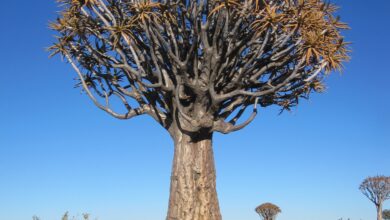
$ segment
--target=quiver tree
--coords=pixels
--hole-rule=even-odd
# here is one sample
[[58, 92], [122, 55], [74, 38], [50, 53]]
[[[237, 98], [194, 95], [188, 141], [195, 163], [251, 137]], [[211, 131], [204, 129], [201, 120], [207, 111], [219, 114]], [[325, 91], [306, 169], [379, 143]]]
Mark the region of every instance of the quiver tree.
[[382, 212], [382, 216], [384, 220], [390, 220], [390, 210], [385, 210]]
[[359, 188], [364, 195], [371, 201], [375, 204], [377, 211], [377, 220], [382, 220], [382, 214], [383, 202], [386, 200], [390, 199], [390, 177], [382, 176], [376, 176], [374, 177], [369, 177], [364, 180], [361, 184]]
[[[72, 65], [79, 77], [79, 85], [99, 108], [118, 119], [128, 119], [141, 115], [149, 115], [168, 131], [175, 144], [168, 215], [167, 219], [221, 219], [216, 191], [215, 174], [212, 145], [213, 132], [229, 133], [242, 129], [255, 119], [258, 106], [280, 105], [282, 110], [287, 110], [298, 104], [300, 98], [307, 98], [311, 92], [321, 92], [324, 88], [322, 81], [326, 74], [342, 67], [342, 62], [348, 59], [347, 46], [339, 31], [348, 27], [333, 16], [336, 6], [317, 0], [203, 0], [196, 1], [180, 0], [58, 0], [63, 8], [59, 17], [50, 27], [58, 32], [57, 41], [50, 49], [53, 55], [60, 54]], [[124, 105], [111, 104], [118, 101]], [[248, 110], [252, 113], [244, 114]]]
[[275, 220], [278, 214], [281, 213], [281, 209], [277, 206], [271, 203], [264, 203], [256, 208], [255, 210], [260, 216], [263, 220]]

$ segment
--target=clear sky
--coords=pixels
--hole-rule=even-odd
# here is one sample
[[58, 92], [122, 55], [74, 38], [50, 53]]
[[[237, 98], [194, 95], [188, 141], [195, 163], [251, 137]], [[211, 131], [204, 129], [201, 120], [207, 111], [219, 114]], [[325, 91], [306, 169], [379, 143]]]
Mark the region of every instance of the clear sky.
[[[44, 49], [53, 42], [52, 32], [47, 29], [48, 21], [55, 18], [58, 9], [54, 1], [10, 0], [1, 2], [0, 25], [0, 200], [0, 220], [24, 220], [38, 214], [43, 220], [58, 219], [67, 210], [75, 215], [88, 212], [102, 220], [164, 220], [167, 212], [170, 171], [173, 152], [170, 136], [151, 119], [143, 117], [128, 121], [119, 121], [94, 107], [91, 101], [77, 89], [73, 89], [75, 74], [69, 65], [62, 62], [59, 58], [49, 59]], [[352, 61], [347, 64], [343, 74], [335, 73], [327, 79], [328, 90], [323, 94], [312, 96], [312, 100], [304, 101], [291, 113], [278, 114], [278, 108], [261, 109], [259, 117], [247, 128], [232, 135], [215, 135], [215, 151], [219, 199], [224, 220], [254, 220], [259, 219], [253, 208], [264, 202], [272, 202], [283, 208], [279, 220], [335, 220], [341, 217], [357, 220], [375, 220], [375, 208], [360, 192], [357, 187], [365, 177], [379, 174], [390, 175], [390, 72], [389, 68], [390, 0], [336, 0], [337, 4], [341, 5], [340, 15], [353, 29], [345, 34], [353, 46]], [[390, 202], [386, 202], [385, 207], [390, 209]]]

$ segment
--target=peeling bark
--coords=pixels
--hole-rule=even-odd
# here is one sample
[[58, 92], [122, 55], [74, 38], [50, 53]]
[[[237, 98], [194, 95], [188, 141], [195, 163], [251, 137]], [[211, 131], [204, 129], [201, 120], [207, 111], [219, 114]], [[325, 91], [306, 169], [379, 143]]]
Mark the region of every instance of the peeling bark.
[[212, 133], [199, 133], [195, 135], [190, 135], [177, 131], [174, 138], [175, 146], [171, 180], [169, 206], [167, 220], [222, 220], [218, 201], [216, 187], [216, 176], [214, 159], [212, 145]]

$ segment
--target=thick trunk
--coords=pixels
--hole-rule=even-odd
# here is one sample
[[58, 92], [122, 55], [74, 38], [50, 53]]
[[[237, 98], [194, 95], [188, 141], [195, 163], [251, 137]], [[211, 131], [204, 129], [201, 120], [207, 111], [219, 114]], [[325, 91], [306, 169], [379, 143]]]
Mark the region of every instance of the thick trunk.
[[208, 133], [204, 134], [188, 135], [179, 131], [174, 134], [175, 144], [174, 157], [172, 170], [170, 194], [169, 205], [167, 220], [221, 220], [221, 216], [218, 201], [216, 189], [216, 177], [214, 159], [212, 145], [212, 134]]
[[381, 204], [376, 207], [377, 209], [377, 220], [382, 220], [382, 204]]

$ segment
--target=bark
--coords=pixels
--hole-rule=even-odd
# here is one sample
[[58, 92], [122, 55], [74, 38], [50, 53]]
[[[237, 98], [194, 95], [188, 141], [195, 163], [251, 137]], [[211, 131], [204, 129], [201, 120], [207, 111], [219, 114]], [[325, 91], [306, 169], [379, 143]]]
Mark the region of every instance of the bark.
[[168, 213], [167, 220], [221, 220], [221, 216], [218, 201], [216, 187], [216, 176], [214, 159], [212, 145], [212, 133], [207, 132], [193, 133], [191, 135], [182, 133], [179, 129], [173, 134], [175, 144], [174, 157], [172, 170], [170, 194]]
[[382, 220], [382, 204], [378, 205], [377, 205], [376, 209], [377, 207], [377, 220]]

